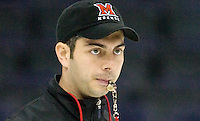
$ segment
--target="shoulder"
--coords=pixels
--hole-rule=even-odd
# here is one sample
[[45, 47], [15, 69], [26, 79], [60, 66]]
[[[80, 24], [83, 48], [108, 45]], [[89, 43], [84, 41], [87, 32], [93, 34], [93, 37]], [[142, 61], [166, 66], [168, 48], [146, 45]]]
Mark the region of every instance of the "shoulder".
[[32, 101], [26, 105], [17, 113], [13, 116], [6, 120], [7, 121], [40, 121], [49, 120], [50, 118], [50, 121], [53, 117], [54, 116], [60, 113], [60, 111], [59, 113], [57, 109], [56, 111], [56, 107], [53, 102], [50, 101], [46, 99], [46, 96], [42, 96]]
[[[7, 121], [25, 121], [30, 119], [28, 118], [32, 118], [35, 114], [36, 116], [37, 110], [36, 112], [36, 108], [38, 111], [37, 106], [39, 107], [40, 103], [44, 102], [43, 101], [43, 99], [42, 99], [43, 97], [40, 97], [32, 101], [26, 105], [19, 111], [13, 115], [13, 116], [6, 120]], [[41, 120], [39, 119], [35, 119], [39, 121]]]

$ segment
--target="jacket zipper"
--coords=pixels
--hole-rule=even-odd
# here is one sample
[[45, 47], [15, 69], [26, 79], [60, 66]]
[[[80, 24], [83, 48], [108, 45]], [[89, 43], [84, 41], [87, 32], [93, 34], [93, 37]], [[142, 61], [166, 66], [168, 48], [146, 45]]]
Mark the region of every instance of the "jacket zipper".
[[97, 114], [98, 112], [98, 118], [101, 118], [101, 102], [100, 98], [99, 98], [96, 104], [98, 109]]

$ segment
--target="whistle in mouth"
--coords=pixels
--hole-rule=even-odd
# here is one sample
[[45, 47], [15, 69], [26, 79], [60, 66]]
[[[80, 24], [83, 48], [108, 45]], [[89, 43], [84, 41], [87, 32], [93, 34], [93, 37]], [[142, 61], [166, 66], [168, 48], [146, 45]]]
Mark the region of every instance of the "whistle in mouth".
[[110, 91], [115, 91], [115, 86], [114, 88], [115, 83], [111, 82], [110, 80], [109, 83], [107, 86], [107, 90]]

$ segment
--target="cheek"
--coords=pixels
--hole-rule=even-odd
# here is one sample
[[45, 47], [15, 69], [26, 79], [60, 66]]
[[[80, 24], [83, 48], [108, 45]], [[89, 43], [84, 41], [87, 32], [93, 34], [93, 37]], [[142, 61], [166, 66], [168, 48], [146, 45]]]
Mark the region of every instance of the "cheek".
[[92, 73], [94, 70], [94, 65], [87, 59], [81, 59], [77, 60], [76, 66], [76, 70], [74, 70], [79, 72], [79, 75], [76, 76], [81, 76], [81, 78], [85, 79], [89, 79], [91, 77]]
[[120, 74], [123, 66], [124, 60], [124, 58], [122, 58], [118, 60], [117, 63], [117, 67], [116, 71], [118, 72], [115, 72]]
[[123, 65], [124, 61], [124, 56], [117, 58], [117, 64], [119, 68], [120, 66], [120, 69]]

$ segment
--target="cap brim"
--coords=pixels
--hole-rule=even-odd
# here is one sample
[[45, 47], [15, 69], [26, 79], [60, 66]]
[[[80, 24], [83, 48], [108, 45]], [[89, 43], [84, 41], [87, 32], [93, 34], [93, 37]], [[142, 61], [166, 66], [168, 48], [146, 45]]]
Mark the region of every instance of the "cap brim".
[[114, 23], [104, 23], [102, 24], [96, 25], [85, 29], [78, 32], [77, 35], [79, 35], [89, 39], [100, 39], [105, 37], [109, 35], [118, 30], [123, 30], [124, 34], [125, 37], [129, 39], [137, 42], [139, 39], [139, 37], [137, 33], [131, 28]]

